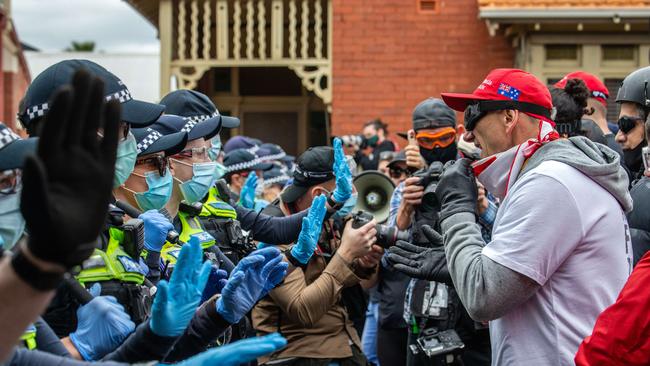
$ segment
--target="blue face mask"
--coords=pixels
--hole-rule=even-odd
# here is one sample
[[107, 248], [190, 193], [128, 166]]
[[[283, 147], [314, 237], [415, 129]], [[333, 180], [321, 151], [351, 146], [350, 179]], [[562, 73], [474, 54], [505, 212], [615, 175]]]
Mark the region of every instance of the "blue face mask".
[[220, 163], [216, 162], [215, 161], [216, 180], [221, 179], [227, 172], [227, 167]]
[[167, 169], [164, 176], [159, 175], [158, 171], [154, 171], [146, 172], [144, 177], [148, 186], [148, 190], [144, 192], [134, 192], [128, 189], [126, 189], [133, 193], [135, 199], [141, 210], [146, 211], [154, 209], [157, 210], [161, 209], [169, 200], [172, 193], [173, 181], [172, 176], [168, 169]]
[[211, 147], [208, 151], [209, 158], [213, 161], [217, 160], [218, 157], [222, 147], [222, 145], [219, 134], [211, 139]]
[[[191, 164], [193, 171], [193, 175], [191, 179], [185, 182], [180, 183], [179, 187], [184, 199], [190, 203], [196, 202], [200, 200], [205, 196], [216, 181], [216, 177], [217, 171], [214, 162], [208, 162], [204, 163], [197, 163]], [[173, 160], [177, 163], [190, 166], [190, 164], [181, 161]]]
[[130, 132], [127, 139], [119, 143], [117, 149], [117, 153], [115, 167], [115, 173], [113, 183], [113, 188], [116, 188], [120, 186], [128, 179], [129, 175], [133, 172], [137, 157], [137, 145], [135, 137]]
[[336, 217], [343, 218], [350, 214], [356, 205], [357, 201], [358, 193], [354, 192], [350, 197], [344, 204], [342, 208], [338, 210], [335, 214]]
[[18, 192], [0, 196], [0, 236], [2, 239], [4, 249], [11, 249], [24, 233], [25, 225], [25, 221], [20, 211], [20, 198], [21, 194], [19, 190]]

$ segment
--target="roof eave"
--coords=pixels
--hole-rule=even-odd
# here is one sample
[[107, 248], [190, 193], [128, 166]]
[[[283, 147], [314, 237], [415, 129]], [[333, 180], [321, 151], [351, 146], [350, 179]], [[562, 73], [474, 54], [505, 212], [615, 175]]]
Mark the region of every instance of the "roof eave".
[[572, 20], [581, 21], [589, 20], [594, 21], [609, 19], [610, 20], [616, 19], [630, 21], [640, 21], [647, 22], [650, 17], [650, 8], [564, 8], [511, 8], [483, 7], [479, 9], [479, 17], [483, 19], [495, 21], [528, 22], [538, 22], [541, 20], [561, 20], [568, 21]]

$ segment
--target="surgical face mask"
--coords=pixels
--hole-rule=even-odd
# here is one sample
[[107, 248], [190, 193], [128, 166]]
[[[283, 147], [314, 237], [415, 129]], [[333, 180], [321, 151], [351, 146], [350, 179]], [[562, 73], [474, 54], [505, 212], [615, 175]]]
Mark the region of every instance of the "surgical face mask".
[[358, 192], [354, 192], [350, 197], [344, 204], [342, 208], [337, 211], [334, 215], [336, 217], [343, 218], [349, 215], [352, 211], [356, 205], [358, 196]]
[[[185, 200], [190, 203], [193, 203], [202, 200], [216, 181], [217, 177], [216, 163], [212, 162], [206, 162], [204, 163], [195, 163], [191, 164], [193, 171], [193, 175], [191, 179], [185, 182], [181, 182], [175, 178], [180, 183], [179, 188]], [[174, 160], [175, 162], [183, 165], [190, 166], [190, 164], [178, 160]]]
[[171, 196], [173, 184], [173, 178], [168, 168], [163, 176], [159, 175], [158, 171], [152, 171], [144, 173], [144, 177], [148, 186], [148, 190], [144, 192], [135, 192], [127, 188], [126, 189], [132, 193], [137, 203], [141, 210], [146, 211], [154, 209], [157, 210], [161, 209], [169, 200]]
[[135, 137], [129, 132], [127, 139], [119, 143], [117, 149], [117, 153], [115, 167], [115, 173], [113, 183], [113, 188], [116, 188], [120, 186], [128, 179], [129, 175], [133, 172], [137, 157], [137, 145]]
[[215, 163], [215, 168], [216, 174], [215, 172], [216, 180], [223, 178], [222, 177], [227, 173], [227, 166], [226, 168], [223, 164], [216, 162]]
[[219, 134], [217, 135], [211, 139], [211, 147], [208, 151], [209, 156], [212, 161], [216, 161], [218, 157], [222, 147], [222, 145]]
[[3, 242], [3, 248], [8, 250], [14, 246], [23, 234], [25, 227], [25, 221], [20, 211], [20, 198], [21, 194], [18, 190], [17, 192], [0, 196], [0, 236]]

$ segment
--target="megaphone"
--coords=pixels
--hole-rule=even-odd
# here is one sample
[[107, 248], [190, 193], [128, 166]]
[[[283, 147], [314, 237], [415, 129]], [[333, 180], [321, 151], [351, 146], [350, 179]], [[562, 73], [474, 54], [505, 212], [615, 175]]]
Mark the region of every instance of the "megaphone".
[[391, 179], [377, 171], [372, 170], [365, 171], [358, 175], [353, 179], [353, 183], [358, 193], [357, 203], [352, 211], [356, 212], [360, 210], [365, 211], [373, 215], [377, 223], [382, 223], [388, 219], [390, 207], [390, 200], [395, 187]]

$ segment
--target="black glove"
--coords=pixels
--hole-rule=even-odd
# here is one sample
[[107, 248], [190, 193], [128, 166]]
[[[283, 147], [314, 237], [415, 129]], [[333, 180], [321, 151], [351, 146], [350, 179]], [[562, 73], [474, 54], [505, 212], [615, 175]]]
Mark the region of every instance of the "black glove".
[[445, 166], [436, 189], [436, 195], [441, 205], [440, 216], [441, 223], [447, 218], [457, 213], [466, 212], [476, 215], [476, 211], [478, 195], [478, 188], [474, 177], [472, 168], [468, 159], [463, 159], [448, 162]]
[[[68, 268], [79, 265], [92, 254], [99, 235], [107, 216], [107, 210], [111, 194], [118, 139], [118, 126], [120, 119], [120, 106], [118, 101], [104, 102], [104, 86], [101, 80], [82, 70], [75, 73], [71, 87], [63, 88], [54, 95], [51, 107], [46, 116], [38, 147], [38, 156], [31, 156], [26, 159], [23, 171], [23, 186], [21, 200], [21, 211], [25, 219], [29, 234], [28, 249], [36, 258]], [[103, 139], [97, 134], [103, 130]]]
[[451, 278], [448, 269], [443, 244], [443, 237], [429, 226], [426, 225], [422, 227], [422, 231], [429, 240], [433, 247], [422, 247], [403, 241], [397, 241], [396, 245], [391, 247], [388, 251], [387, 256], [387, 260], [391, 263], [393, 268], [411, 277], [424, 280], [442, 282], [447, 284], [451, 284]]

